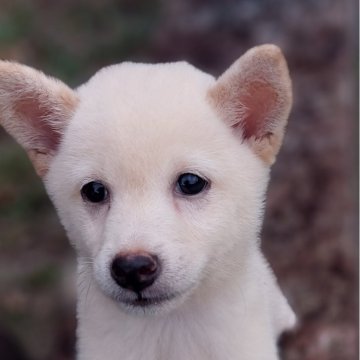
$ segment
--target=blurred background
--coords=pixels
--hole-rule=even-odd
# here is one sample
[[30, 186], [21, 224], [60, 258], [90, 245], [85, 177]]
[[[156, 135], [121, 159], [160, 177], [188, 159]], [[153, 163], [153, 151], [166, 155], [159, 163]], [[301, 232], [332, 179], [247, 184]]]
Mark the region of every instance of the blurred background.
[[[76, 86], [87, 80], [99, 67], [124, 61], [159, 62], [178, 60], [186, 60], [205, 71], [218, 75], [251, 46], [273, 42], [282, 48], [288, 60], [294, 88], [294, 104], [283, 148], [273, 169], [269, 189], [262, 245], [288, 299], [299, 317], [298, 328], [283, 337], [280, 342], [282, 358], [288, 360], [357, 360], [358, 336], [358, 302], [357, 161], [357, 89], [358, 67], [356, 15], [357, 2], [349, 0], [223, 0], [164, 0], [160, 1], [134, 0], [121, 1], [109, 0], [37, 0], [0, 0], [0, 58], [14, 60], [33, 66]], [[73, 259], [73, 254], [51, 204], [23, 151], [0, 128], [0, 360], [69, 360], [74, 358], [74, 333], [75, 325], [74, 304], [64, 292], [68, 270]]]

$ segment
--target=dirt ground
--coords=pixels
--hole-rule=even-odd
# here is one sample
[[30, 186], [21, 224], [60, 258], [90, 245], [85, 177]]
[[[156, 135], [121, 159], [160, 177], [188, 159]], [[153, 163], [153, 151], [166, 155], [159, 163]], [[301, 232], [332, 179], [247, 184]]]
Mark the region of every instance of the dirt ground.
[[[357, 100], [358, 56], [356, 50], [356, 2], [333, 0], [227, 0], [111, 1], [52, 1], [0, 0], [0, 58], [16, 60], [41, 69], [76, 86], [86, 79], [101, 66], [126, 60], [149, 62], [185, 60], [217, 76], [251, 46], [263, 43], [275, 43], [282, 48], [288, 60], [294, 87], [294, 105], [283, 147], [272, 172], [272, 179], [269, 187], [262, 241], [263, 248], [286, 295], [298, 316], [298, 326], [293, 332], [283, 336], [280, 342], [282, 358], [286, 360], [354, 360], [358, 358], [358, 244], [357, 219], [358, 180], [357, 133]], [[0, 360], [73, 360], [75, 318], [71, 295], [64, 295], [73, 252], [40, 183], [22, 151], [4, 132], [0, 130]]]

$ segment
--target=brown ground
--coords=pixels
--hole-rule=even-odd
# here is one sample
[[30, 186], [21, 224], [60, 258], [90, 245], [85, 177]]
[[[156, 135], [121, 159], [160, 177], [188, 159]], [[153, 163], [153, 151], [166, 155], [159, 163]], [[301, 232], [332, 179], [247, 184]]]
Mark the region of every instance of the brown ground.
[[[84, 80], [100, 66], [125, 60], [164, 61], [184, 59], [205, 70], [217, 75], [249, 47], [268, 42], [279, 44], [288, 60], [294, 84], [295, 102], [283, 148], [273, 171], [269, 191], [263, 235], [263, 247], [289, 300], [299, 317], [298, 329], [281, 340], [283, 360], [357, 360], [358, 285], [357, 204], [357, 158], [355, 148], [357, 128], [355, 117], [357, 62], [355, 51], [355, 2], [332, 0], [239, 0], [216, 1], [212, 0], [129, 1], [50, 1], [0, 0], [0, 58], [11, 58], [42, 69], [75, 85]], [[72, 360], [74, 331], [73, 304], [63, 300], [62, 271], [72, 252], [40, 183], [22, 152], [4, 133], [0, 134], [0, 359]]]

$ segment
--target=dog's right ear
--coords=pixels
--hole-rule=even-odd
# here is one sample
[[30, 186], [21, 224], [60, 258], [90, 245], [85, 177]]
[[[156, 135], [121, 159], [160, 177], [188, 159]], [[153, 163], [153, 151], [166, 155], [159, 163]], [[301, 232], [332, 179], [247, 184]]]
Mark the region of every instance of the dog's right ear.
[[23, 65], [5, 61], [0, 61], [0, 123], [9, 134], [13, 136], [27, 152], [38, 174], [43, 177], [48, 169], [51, 159], [56, 152], [63, 133], [76, 108], [78, 100], [74, 91], [58, 80], [48, 77], [39, 71]]

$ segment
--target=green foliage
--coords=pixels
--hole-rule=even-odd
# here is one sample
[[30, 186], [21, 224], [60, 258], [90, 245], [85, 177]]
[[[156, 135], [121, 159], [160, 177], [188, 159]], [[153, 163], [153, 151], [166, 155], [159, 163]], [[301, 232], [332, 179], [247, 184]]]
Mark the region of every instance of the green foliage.
[[0, 143], [0, 185], [0, 215], [3, 219], [7, 218], [17, 220], [25, 220], [30, 217], [34, 216], [34, 213], [42, 212], [49, 208], [48, 201], [46, 198], [42, 184], [35, 174], [29, 161], [26, 157], [24, 153], [17, 144], [8, 142]]
[[45, 265], [36, 269], [24, 277], [21, 282], [26, 290], [37, 291], [42, 290], [53, 287], [59, 279], [60, 274], [58, 267], [51, 265]]
[[8, 46], [21, 40], [25, 38], [27, 34], [31, 32], [33, 28], [33, 19], [31, 8], [24, 6], [15, 6], [11, 12], [11, 14], [7, 16], [0, 16], [0, 42], [1, 46]]
[[24, 0], [13, 0], [0, 15], [0, 42], [1, 50], [16, 54], [19, 49], [28, 49], [25, 60], [30, 65], [40, 68], [44, 71], [58, 77], [71, 84], [76, 85], [86, 79], [97, 69], [102, 66], [134, 58], [146, 48], [157, 26], [160, 13], [159, 1], [101, 1], [53, 2], [46, 6], [41, 2], [28, 2]]

